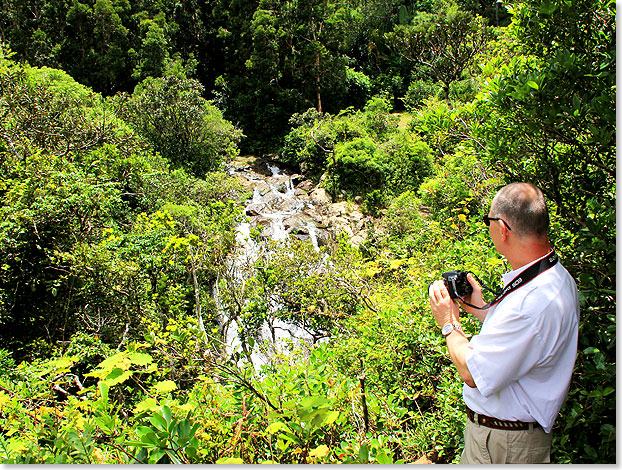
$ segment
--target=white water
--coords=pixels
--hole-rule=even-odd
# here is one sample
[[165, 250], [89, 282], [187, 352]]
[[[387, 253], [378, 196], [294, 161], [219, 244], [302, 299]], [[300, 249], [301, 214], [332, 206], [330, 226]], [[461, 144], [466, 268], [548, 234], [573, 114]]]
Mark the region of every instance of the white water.
[[[283, 175], [278, 167], [267, 164], [273, 178], [265, 178], [270, 191], [262, 195], [258, 185], [265, 181], [258, 179], [248, 206], [252, 205], [262, 218], [268, 221], [268, 225], [264, 228], [264, 233], [269, 233], [271, 239], [281, 243], [287, 243], [291, 229], [287, 230], [284, 222], [285, 218], [300, 215], [308, 203], [297, 198], [291, 178]], [[310, 346], [313, 342], [313, 336], [298, 326], [274, 318], [271, 325], [265, 321], [260, 330], [250, 356], [251, 361], [257, 371], [262, 365], [269, 364], [273, 355], [283, 352], [290, 346]], [[242, 286], [247, 278], [252, 275], [252, 265], [258, 258], [264, 248], [263, 244], [257, 242], [251, 236], [251, 222], [244, 222], [237, 227], [236, 240], [238, 247], [237, 253], [230, 266], [238, 287]], [[228, 354], [233, 354], [236, 350], [241, 351], [241, 343], [238, 336], [239, 326], [235, 319], [229, 319], [223, 309], [221, 327]], [[306, 221], [305, 225], [314, 248], [319, 251], [316, 225], [311, 221]], [[271, 310], [276, 311], [281, 307], [278, 305], [270, 305]], [[219, 296], [216, 288], [214, 295], [217, 300]], [[279, 191], [284, 185], [285, 192]]]

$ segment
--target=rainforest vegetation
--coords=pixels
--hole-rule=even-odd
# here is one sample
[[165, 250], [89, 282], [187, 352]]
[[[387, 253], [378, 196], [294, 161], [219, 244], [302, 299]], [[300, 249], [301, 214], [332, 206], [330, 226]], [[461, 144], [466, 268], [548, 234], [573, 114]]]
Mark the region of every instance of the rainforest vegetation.
[[[553, 463], [616, 463], [616, 325], [615, 2], [611, 0], [518, 0], [514, 2], [427, 0], [2, 0], [0, 19], [0, 461], [4, 463], [412, 463], [420, 459], [441, 463], [458, 462], [466, 417], [461, 396], [462, 385], [429, 310], [426, 287], [448, 269], [470, 270], [495, 289], [508, 266], [495, 251], [482, 220], [496, 191], [507, 182], [530, 181], [542, 188], [550, 206], [552, 243], [579, 286], [581, 309], [578, 357], [569, 393], [553, 431]], [[234, 159], [250, 155], [264, 157], [306, 177], [336, 200], [359, 207], [374, 221], [364, 242], [354, 245], [345, 232], [317, 249], [308, 241], [274, 242], [250, 235], [268, 247], [254, 262], [243, 285], [230, 268], [241, 248], [236, 229], [246, 218], [244, 206], [251, 193], [226, 169]], [[276, 318], [321, 333], [327, 338], [305, 348], [293, 344], [260, 368], [249, 361], [262, 323]], [[237, 350], [227, 348], [222, 333], [222, 312], [239, 323]], [[477, 335], [478, 321], [465, 317], [465, 331]]]

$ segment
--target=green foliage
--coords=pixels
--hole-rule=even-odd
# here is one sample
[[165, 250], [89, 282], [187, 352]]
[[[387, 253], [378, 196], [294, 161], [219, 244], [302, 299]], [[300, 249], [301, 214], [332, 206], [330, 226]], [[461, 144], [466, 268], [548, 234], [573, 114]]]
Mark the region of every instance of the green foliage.
[[342, 188], [353, 194], [365, 193], [370, 188], [379, 188], [385, 185], [387, 168], [379, 156], [375, 142], [369, 138], [358, 138], [350, 141], [337, 144], [334, 150], [334, 161], [327, 169], [330, 175], [325, 185], [329, 191], [335, 194]]
[[291, 121], [295, 126], [286, 138], [279, 158], [290, 164], [294, 164], [317, 178], [322, 174], [323, 184], [332, 194], [352, 198], [358, 195], [365, 196], [367, 209], [372, 213], [384, 205], [386, 196], [411, 189], [416, 189], [426, 176], [430, 174], [431, 162], [427, 145], [400, 131], [397, 126], [397, 118], [391, 114], [388, 101], [380, 96], [370, 99], [362, 111], [343, 110], [338, 116], [323, 115], [310, 110], [302, 116], [295, 116]]
[[[27, 343], [41, 337], [51, 341], [68, 338], [78, 329], [104, 335], [109, 340], [122, 338], [133, 330], [142, 314], [161, 316], [196, 309], [196, 295], [187, 279], [190, 272], [199, 270], [209, 280], [216, 271], [204, 268], [212, 265], [228, 251], [233, 239], [230, 229], [239, 211], [227, 200], [240, 192], [236, 187], [213, 175], [201, 183], [180, 171], [171, 173], [162, 159], [150, 152], [122, 121], [109, 112], [108, 106], [89, 90], [77, 84], [62, 72], [21, 67], [4, 59], [0, 79], [3, 83], [0, 103], [5, 117], [2, 122], [1, 201], [0, 250], [3, 260], [0, 272], [0, 333], [8, 346], [15, 350], [26, 347], [19, 354], [28, 354]], [[157, 209], [164, 204], [176, 215], [178, 222]], [[191, 242], [196, 258], [189, 260]], [[179, 284], [169, 289], [168, 282]]]
[[248, 280], [241, 287], [225, 275], [221, 281], [220, 290], [222, 307], [228, 312], [229, 318], [235, 319], [240, 325], [239, 334], [245, 348], [249, 338], [254, 339], [265, 320], [273, 331], [277, 319], [305, 330], [316, 340], [334, 335], [346, 319], [357, 312], [365, 300], [365, 296], [356, 285], [356, 276], [352, 266], [360, 255], [343, 243], [333, 248], [323, 247], [316, 251], [310, 242], [294, 239], [284, 246], [273, 244], [261, 254], [253, 266]]
[[[441, 464], [459, 460], [464, 417], [459, 380], [431, 317], [426, 294], [428, 283], [450, 268], [472, 270], [492, 288], [506, 268], [480, 222], [496, 189], [508, 181], [531, 181], [543, 188], [551, 207], [551, 241], [580, 286], [581, 310], [578, 357], [569, 395], [554, 430], [553, 459], [555, 463], [609, 463], [615, 461], [615, 224], [615, 3], [601, 0], [524, 2], [511, 5], [511, 27], [491, 31], [479, 14], [493, 21], [493, 7], [462, 0], [457, 9], [440, 2], [325, 2], [213, 2], [205, 9], [200, 2], [54, 1], [6, 0], [0, 26], [15, 55], [3, 44], [0, 49], [0, 460], [6, 464], [187, 463], [411, 463], [424, 455]], [[318, 250], [303, 242], [267, 247], [241, 283], [231, 262], [242, 187], [217, 169], [236, 152], [242, 133], [222, 116], [244, 126], [248, 148], [276, 153], [289, 124], [279, 158], [327, 187], [335, 197], [356, 198], [377, 220], [360, 252], [343, 241]], [[238, 322], [244, 352], [250, 352], [258, 326], [283, 321], [313, 332], [317, 344], [298, 350], [292, 343], [258, 371], [238, 351], [230, 355], [220, 336], [219, 307]], [[393, 115], [394, 105], [413, 111], [409, 126]], [[477, 321], [464, 318], [467, 334], [478, 334]], [[141, 79], [133, 95], [102, 96], [96, 93], [130, 92]], [[212, 93], [222, 112], [205, 99]], [[18, 65], [11, 57], [39, 66]]]
[[464, 78], [463, 74], [467, 73], [474, 63], [478, 55], [484, 51], [487, 44], [492, 38], [492, 32], [482, 18], [469, 12], [460, 11], [453, 7], [449, 7], [443, 12], [434, 14], [420, 13], [414, 17], [409, 25], [400, 24], [396, 26], [392, 32], [386, 34], [387, 42], [395, 51], [407, 60], [419, 64], [431, 80], [442, 84], [444, 99], [450, 104], [450, 84]]
[[152, 412], [148, 419], [148, 422], [137, 426], [136, 431], [139, 441], [129, 441], [128, 445], [138, 447], [139, 451], [135, 457], [138, 462], [152, 464], [180, 464], [193, 462], [197, 454], [199, 442], [195, 435], [200, 424], [190, 421], [191, 411], [182, 419], [173, 415], [171, 408], [165, 405], [161, 409]]
[[175, 166], [184, 168], [201, 178], [206, 172], [218, 169], [221, 163], [228, 158], [237, 155], [237, 144], [242, 135], [232, 124], [222, 118], [222, 112], [201, 97], [203, 87], [195, 80], [187, 79], [173, 75], [160, 78], [148, 78], [139, 84], [130, 98], [124, 113], [129, 122], [166, 158]]
[[403, 99], [404, 105], [408, 111], [412, 111], [421, 107], [427, 99], [436, 97], [440, 91], [440, 87], [429, 81], [420, 79], [411, 81], [408, 87], [408, 91]]

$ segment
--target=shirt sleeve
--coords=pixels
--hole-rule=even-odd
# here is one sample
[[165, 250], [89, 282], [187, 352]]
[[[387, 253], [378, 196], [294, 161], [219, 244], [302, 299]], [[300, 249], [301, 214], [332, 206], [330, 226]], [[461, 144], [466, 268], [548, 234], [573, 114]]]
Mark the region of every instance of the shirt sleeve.
[[466, 356], [466, 363], [477, 387], [481, 394], [486, 397], [497, 392], [524, 375], [537, 364], [541, 356], [542, 341], [537, 334], [537, 329], [532, 316], [521, 314], [521, 305], [509, 305], [505, 306], [499, 305], [493, 316], [482, 328], [481, 332], [471, 340], [469, 350]]

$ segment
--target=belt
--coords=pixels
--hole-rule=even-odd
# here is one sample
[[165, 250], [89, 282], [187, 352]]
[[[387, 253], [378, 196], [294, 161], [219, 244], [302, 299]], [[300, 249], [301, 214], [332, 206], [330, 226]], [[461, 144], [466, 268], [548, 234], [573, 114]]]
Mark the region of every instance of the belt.
[[466, 410], [469, 420], [475, 423], [492, 429], [509, 430], [529, 430], [530, 427], [535, 428], [541, 427], [538, 422], [506, 421], [476, 413], [467, 407]]

